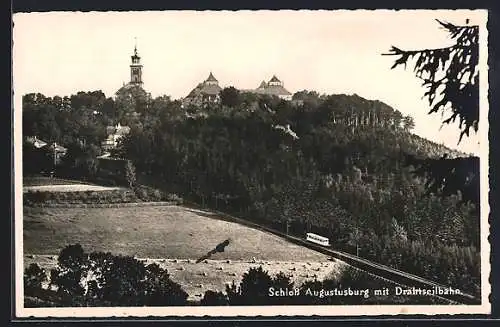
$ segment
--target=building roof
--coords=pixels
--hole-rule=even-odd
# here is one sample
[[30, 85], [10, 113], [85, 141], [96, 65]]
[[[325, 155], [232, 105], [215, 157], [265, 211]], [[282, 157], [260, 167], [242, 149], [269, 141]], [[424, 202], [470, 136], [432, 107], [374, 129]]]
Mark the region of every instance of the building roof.
[[136, 89], [141, 91], [145, 93], [146, 91], [138, 84], [140, 83], [127, 83], [118, 89], [115, 94], [118, 94], [123, 93], [127, 91], [132, 91]]
[[39, 139], [35, 136], [36, 137], [27, 137], [26, 140], [35, 147], [37, 148], [41, 148], [47, 145], [47, 142], [45, 142]]
[[105, 158], [109, 158], [111, 155], [111, 153], [107, 152], [105, 152], [101, 155], [96, 157], [99, 159]]
[[[186, 98], [194, 98], [200, 95], [218, 95], [222, 89], [218, 84], [211, 84], [205, 83], [210, 80], [210, 76], [213, 77], [213, 76], [211, 73], [208, 79], [203, 83], [200, 83], [190, 92]], [[215, 78], [214, 79], [216, 82]]]
[[281, 82], [274, 74], [273, 76], [269, 82], [269, 83], [273, 82], [277, 82], [281, 83]]
[[254, 91], [257, 93], [262, 94], [274, 95], [279, 96], [292, 95], [292, 93], [285, 89], [283, 86], [279, 85], [271, 85], [264, 88], [260, 88]]
[[202, 87], [203, 85], [203, 83], [199, 83], [187, 96], [187, 98], [191, 98], [195, 97], [199, 95]]
[[213, 76], [212, 72], [210, 72], [209, 76], [206, 80], [206, 82], [218, 82], [218, 80]]
[[130, 131], [130, 127], [126, 126], [122, 126], [119, 124], [115, 126], [107, 126], [106, 129], [106, 133], [108, 136], [111, 135], [125, 135], [129, 133]]
[[219, 85], [213, 84], [204, 84], [200, 90], [200, 93], [206, 95], [218, 95], [222, 89]]
[[258, 88], [261, 89], [261, 88], [265, 88], [269, 85], [263, 80], [259, 86]]
[[134, 54], [131, 56], [132, 60], [136, 58], [136, 59], [140, 59], [140, 56], [138, 55], [137, 46], [136, 44], [134, 47]]
[[66, 152], [67, 150], [66, 148], [61, 146], [56, 143], [53, 143], [46, 148], [52, 151], [61, 152]]

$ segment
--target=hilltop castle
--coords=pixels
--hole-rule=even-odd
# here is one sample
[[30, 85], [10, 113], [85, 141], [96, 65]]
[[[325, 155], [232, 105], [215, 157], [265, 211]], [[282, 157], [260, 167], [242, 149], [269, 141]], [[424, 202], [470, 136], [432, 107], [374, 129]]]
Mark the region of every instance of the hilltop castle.
[[[211, 71], [208, 77], [189, 92], [187, 96], [181, 100], [184, 106], [192, 104], [197, 105], [205, 103], [217, 103], [220, 99], [220, 93], [223, 88], [219, 85], [219, 81], [215, 77]], [[125, 98], [129, 98], [132, 96], [139, 95], [143, 96], [147, 94], [143, 87], [142, 71], [143, 67], [141, 63], [141, 58], [138, 54], [137, 45], [135, 45], [133, 55], [131, 56], [130, 73], [130, 81], [122, 86], [116, 93], [115, 96]], [[291, 100], [293, 94], [284, 88], [284, 83], [274, 75], [268, 82], [262, 81], [260, 85], [255, 89], [240, 89], [241, 92], [260, 94], [275, 96], [285, 100]]]
[[[199, 83], [183, 100], [184, 105], [194, 104], [211, 103], [218, 102], [220, 99], [220, 92], [223, 88], [219, 86], [218, 80], [214, 76], [211, 71], [208, 77], [205, 81]], [[285, 100], [292, 100], [292, 93], [284, 88], [284, 83], [281, 81], [274, 75], [268, 82], [262, 81], [260, 85], [255, 89], [242, 89], [239, 91], [244, 92], [269, 95], [278, 97]]]

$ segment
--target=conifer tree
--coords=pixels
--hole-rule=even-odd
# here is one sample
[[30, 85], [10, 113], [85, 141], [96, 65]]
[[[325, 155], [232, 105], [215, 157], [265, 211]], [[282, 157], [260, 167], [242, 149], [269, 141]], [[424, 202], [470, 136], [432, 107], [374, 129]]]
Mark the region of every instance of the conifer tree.
[[[479, 26], [469, 24], [468, 18], [465, 25], [461, 26], [446, 22], [437, 21], [442, 27], [448, 31], [450, 37], [455, 43], [451, 46], [435, 49], [411, 50], [403, 50], [393, 46], [387, 55], [398, 56], [391, 69], [401, 65], [406, 68], [415, 58], [414, 71], [417, 77], [423, 81], [423, 86], [426, 90], [424, 95], [428, 100], [431, 107], [429, 114], [440, 112], [444, 115], [449, 114], [441, 123], [446, 124], [454, 123], [458, 119], [460, 131], [458, 143], [462, 140], [463, 136], [469, 136], [471, 130], [477, 133], [479, 125], [479, 71], [478, 67], [479, 53]], [[479, 207], [479, 161], [477, 157], [460, 158], [456, 159], [446, 157], [446, 155], [439, 159], [421, 159], [414, 156], [407, 156], [407, 164], [417, 167], [415, 174], [428, 176], [428, 188], [429, 192], [447, 195], [454, 194], [461, 190], [464, 201], [470, 201]]]

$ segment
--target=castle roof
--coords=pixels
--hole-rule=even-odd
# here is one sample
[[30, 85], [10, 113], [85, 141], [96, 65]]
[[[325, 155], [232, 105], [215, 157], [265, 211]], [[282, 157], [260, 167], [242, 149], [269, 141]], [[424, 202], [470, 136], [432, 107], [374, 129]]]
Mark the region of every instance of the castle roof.
[[219, 85], [213, 84], [206, 84], [201, 88], [200, 93], [208, 95], [215, 95], [219, 94], [222, 89]]
[[281, 83], [281, 82], [274, 74], [273, 76], [269, 82], [269, 83], [273, 82], [277, 82]]
[[275, 95], [278, 96], [292, 95], [292, 93], [285, 89], [283, 86], [279, 85], [269, 85], [269, 86], [255, 90], [256, 93], [261, 94]]
[[[218, 84], [218, 82], [211, 72], [208, 78], [203, 82], [198, 84], [187, 96], [187, 98], [194, 98], [198, 96], [199, 95], [218, 95], [222, 89]], [[207, 83], [209, 82], [217, 82], [215, 83]]]
[[260, 94], [264, 94], [280, 96], [285, 96], [292, 95], [292, 93], [287, 90], [283, 87], [283, 83], [274, 75], [273, 76], [269, 82], [262, 81], [260, 85], [255, 91], [256, 93]]
[[206, 82], [218, 82], [218, 81], [214, 76], [211, 71], [209, 75], [209, 76], [206, 80]]
[[258, 88], [260, 89], [265, 88], [269, 85], [264, 81], [262, 81]]

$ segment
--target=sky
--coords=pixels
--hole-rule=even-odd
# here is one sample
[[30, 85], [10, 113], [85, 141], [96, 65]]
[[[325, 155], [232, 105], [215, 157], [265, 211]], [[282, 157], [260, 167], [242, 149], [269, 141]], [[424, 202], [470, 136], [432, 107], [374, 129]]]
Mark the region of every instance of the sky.
[[[229, 86], [244, 89], [256, 88], [263, 79], [267, 81], [275, 74], [290, 92], [313, 90], [323, 94], [356, 94], [367, 99], [382, 101], [405, 114], [414, 117], [416, 134], [468, 153], [479, 154], [481, 147], [487, 140], [479, 134], [466, 138], [457, 146], [459, 135], [458, 124], [441, 127], [441, 114], [427, 115], [430, 108], [427, 100], [423, 99], [424, 90], [410, 67], [390, 69], [396, 57], [383, 56], [393, 45], [403, 49], [437, 48], [451, 45], [452, 41], [435, 19], [461, 24], [467, 19], [485, 31], [486, 11], [454, 10], [433, 11], [429, 10], [392, 11], [388, 10], [364, 11], [295, 11], [281, 10], [277, 11], [222, 11], [72, 12], [28, 13], [15, 14], [13, 18], [13, 76], [15, 98], [34, 91], [49, 96], [68, 96], [79, 91], [102, 90], [109, 98], [130, 78], [130, 62], [136, 40], [139, 54], [143, 65], [144, 88], [154, 96], [168, 95], [176, 99], [185, 96], [212, 71], [222, 87]], [[486, 120], [485, 113], [481, 111], [482, 129]]]

